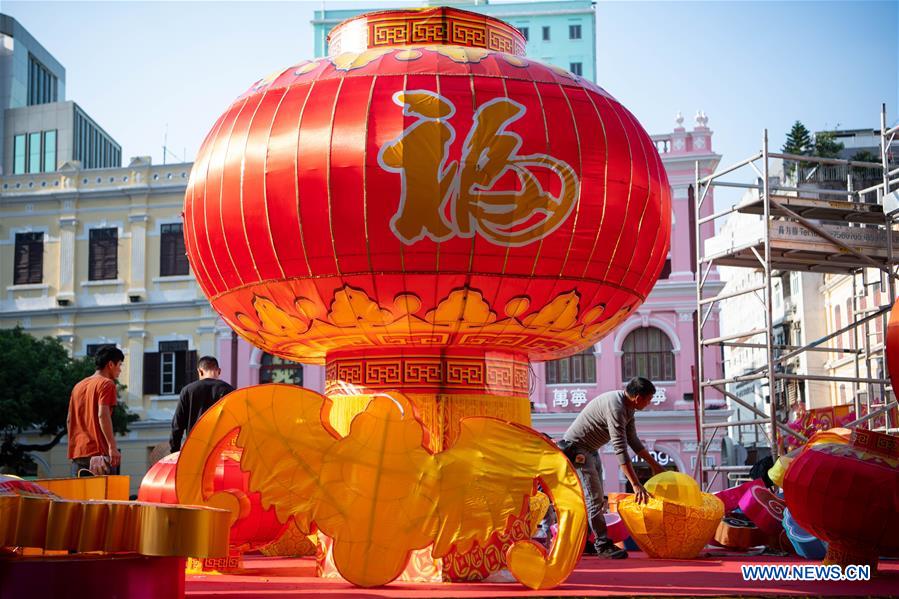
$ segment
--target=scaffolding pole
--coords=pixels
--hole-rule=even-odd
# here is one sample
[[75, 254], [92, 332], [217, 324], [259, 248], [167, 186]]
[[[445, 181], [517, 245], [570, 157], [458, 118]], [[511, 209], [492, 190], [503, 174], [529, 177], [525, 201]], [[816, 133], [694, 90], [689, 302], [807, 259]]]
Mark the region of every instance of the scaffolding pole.
[[[882, 368], [875, 371], [875, 362], [885, 367], [885, 342], [888, 312], [896, 300], [897, 273], [893, 234], [899, 210], [890, 215], [884, 208], [884, 199], [899, 182], [899, 168], [889, 162], [889, 147], [899, 127], [887, 128], [886, 105], [881, 105], [880, 163], [770, 152], [767, 129], [763, 133], [761, 149], [751, 157], [701, 177], [699, 161], [695, 165], [694, 225], [696, 302], [696, 395], [699, 436], [697, 466], [700, 483], [707, 490], [720, 472], [744, 472], [748, 466], [715, 464], [707, 458], [719, 430], [742, 435], [745, 426], [761, 431], [755, 441], [768, 440], [772, 457], [778, 458], [780, 435], [793, 436], [803, 443], [807, 438], [787, 426], [790, 392], [805, 396], [804, 410], [808, 405], [811, 382], [827, 383], [834, 398], [838, 383], [851, 384], [852, 394], [847, 403], [855, 409], [855, 420], [846, 426], [872, 425], [875, 418], [883, 417], [885, 425], [874, 430], [895, 431], [890, 412], [897, 406]], [[775, 325], [774, 278], [791, 271], [817, 271], [851, 277], [852, 299], [847, 304], [847, 324], [808, 343], [788, 338], [775, 343], [775, 329], [788, 323]], [[707, 254], [700, 228], [737, 212], [761, 215], [763, 227], [759, 239]], [[752, 294], [762, 301], [764, 326], [747, 322], [743, 332], [705, 335], [705, 326], [713, 310], [724, 302]], [[707, 347], [765, 351], [760, 365], [716, 379], [706, 363], [712, 356]], [[712, 269], [722, 265], [749, 269], [761, 274], [761, 281], [750, 281], [745, 288], [707, 291], [707, 280]], [[701, 209], [715, 186], [756, 190], [759, 199], [740, 203], [716, 212], [713, 206], [704, 217]], [[713, 418], [707, 394], [714, 389], [739, 408], [728, 422], [718, 424]], [[797, 358], [828, 352], [838, 361], [823, 364], [825, 374], [793, 370]], [[753, 394], [759, 398], [758, 384], [767, 383], [768, 406], [764, 411], [753, 397], [742, 398], [727, 388], [740, 383], [755, 384]], [[799, 239], [773, 235], [773, 222], [795, 223], [811, 233]], [[860, 169], [878, 169], [882, 172], [881, 183], [859, 190], [853, 179]], [[846, 167], [845, 189], [828, 188], [826, 167]], [[773, 158], [795, 163], [795, 169], [779, 181], [772, 181], [770, 167]], [[749, 167], [760, 179], [756, 184], [739, 183], [722, 179]], [[871, 296], [868, 269], [878, 273], [882, 284]], [[868, 247], [855, 242], [873, 228], [878, 229]], [[889, 295], [889, 305], [880, 305], [883, 291]], [[879, 200], [874, 204], [864, 201], [873, 192]], [[879, 388], [882, 401], [875, 405], [874, 394]], [[803, 171], [803, 163], [817, 165], [809, 171]], [[844, 333], [851, 337], [851, 343], [843, 344]], [[873, 326], [876, 319], [881, 326], [879, 334]]]

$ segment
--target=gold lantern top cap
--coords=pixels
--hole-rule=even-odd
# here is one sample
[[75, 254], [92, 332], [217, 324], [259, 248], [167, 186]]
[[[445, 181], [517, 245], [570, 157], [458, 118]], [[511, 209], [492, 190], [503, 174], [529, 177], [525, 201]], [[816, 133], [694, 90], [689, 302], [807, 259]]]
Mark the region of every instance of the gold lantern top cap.
[[696, 507], [701, 506], [703, 502], [701, 489], [697, 482], [687, 474], [673, 471], [666, 471], [652, 477], [645, 483], [645, 487], [652, 495], [664, 500], [683, 505]]
[[452, 45], [479, 48], [520, 56], [525, 56], [525, 38], [519, 30], [499, 19], [481, 14], [449, 7], [428, 7], [426, 8], [378, 11], [366, 13], [346, 20], [335, 26], [328, 35], [328, 57], [334, 57], [347, 52], [359, 53], [376, 48], [440, 45]]

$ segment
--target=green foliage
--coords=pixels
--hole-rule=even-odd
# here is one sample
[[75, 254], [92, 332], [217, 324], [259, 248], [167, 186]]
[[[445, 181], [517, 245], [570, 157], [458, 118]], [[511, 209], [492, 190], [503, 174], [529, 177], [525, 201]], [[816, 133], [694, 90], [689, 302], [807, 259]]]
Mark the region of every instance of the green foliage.
[[[788, 134], [784, 145], [782, 148], [783, 153], [798, 155], [808, 155], [812, 152], [813, 144], [811, 134], [807, 128], [797, 119]], [[785, 161], [785, 169], [786, 173], [791, 174], [796, 170], [796, 162]], [[809, 163], [801, 162], [800, 165], [802, 169], [807, 168]]]
[[801, 122], [797, 120], [792, 127], [790, 131], [787, 135], [786, 142], [781, 150], [785, 153], [801, 155], [807, 155], [811, 152], [813, 145], [810, 132]]
[[[86, 357], [73, 359], [58, 340], [48, 337], [38, 339], [26, 333], [20, 328], [0, 330], [0, 442], [0, 466], [20, 471], [30, 460], [24, 455], [26, 451], [47, 451], [56, 445], [65, 433], [68, 404], [71, 391], [77, 382], [94, 372], [93, 359]], [[121, 434], [128, 431], [128, 423], [138, 419], [137, 415], [129, 413], [123, 404], [119, 403], [113, 413], [114, 432]], [[41, 445], [21, 445], [16, 440], [16, 435], [22, 431], [37, 428], [42, 434], [54, 437], [52, 441]], [[120, 397], [124, 386], [118, 385]]]
[[[867, 162], [880, 164], [882, 160], [881, 156], [868, 150], [859, 150], [851, 158], [852, 161], [863, 162]], [[875, 178], [881, 173], [873, 167], [852, 166], [852, 171], [858, 176]]]
[[855, 153], [850, 159], [853, 161], [864, 162], [868, 162], [880, 164], [882, 159], [880, 155], [874, 153], [869, 150], [860, 150]]
[[838, 157], [840, 151], [844, 150], [844, 144], [840, 142], [835, 141], [835, 134], [832, 132], [819, 132], [815, 137], [814, 143], [815, 155], [827, 158], [834, 158]]

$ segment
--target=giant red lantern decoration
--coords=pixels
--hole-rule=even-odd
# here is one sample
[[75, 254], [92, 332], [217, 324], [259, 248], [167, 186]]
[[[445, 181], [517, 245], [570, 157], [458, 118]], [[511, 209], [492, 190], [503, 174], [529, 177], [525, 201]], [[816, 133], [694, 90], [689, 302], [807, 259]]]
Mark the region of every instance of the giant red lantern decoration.
[[[194, 273], [213, 306], [238, 333], [267, 352], [298, 361], [327, 364], [329, 383], [345, 382], [368, 388], [393, 387], [472, 391], [471, 376], [486, 370], [475, 364], [492, 352], [510, 361], [508, 381], [495, 376], [492, 385], [501, 395], [526, 393], [526, 359], [560, 358], [589, 347], [643, 302], [658, 277], [669, 248], [670, 194], [665, 172], [652, 141], [631, 113], [601, 88], [566, 71], [523, 57], [524, 38], [502, 21], [453, 9], [435, 9], [373, 13], [344, 22], [331, 33], [330, 58], [297, 64], [257, 82], [221, 116], [203, 144], [191, 174], [185, 205], [185, 238]], [[458, 359], [458, 373], [440, 371], [447, 358]], [[476, 391], [489, 391], [486, 379]]]
[[670, 190], [656, 147], [632, 114], [601, 88], [560, 68], [523, 57], [525, 40], [519, 31], [497, 19], [451, 8], [374, 12], [348, 20], [331, 31], [328, 57], [291, 66], [257, 82], [222, 114], [203, 143], [190, 176], [184, 208], [186, 249], [200, 286], [222, 318], [244, 338], [269, 353], [301, 362], [325, 364], [330, 425], [342, 436], [375, 393], [396, 388], [409, 398], [428, 433], [427, 450], [438, 453], [454, 445], [464, 416], [491, 416], [529, 425], [528, 361], [560, 358], [588, 348], [632, 313], [645, 299], [659, 275], [668, 253], [671, 223]]

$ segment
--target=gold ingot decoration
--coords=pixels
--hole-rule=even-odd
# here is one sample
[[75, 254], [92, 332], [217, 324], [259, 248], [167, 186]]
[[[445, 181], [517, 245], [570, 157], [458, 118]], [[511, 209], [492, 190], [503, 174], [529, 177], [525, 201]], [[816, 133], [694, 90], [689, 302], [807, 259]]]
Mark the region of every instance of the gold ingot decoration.
[[618, 505], [618, 511], [638, 546], [650, 557], [668, 559], [694, 559], [713, 537], [724, 514], [724, 503], [712, 494], [702, 493], [697, 482], [684, 473], [666, 472], [655, 476], [646, 483], [645, 488], [654, 495], [645, 505], [637, 504], [633, 497], [624, 498]]

